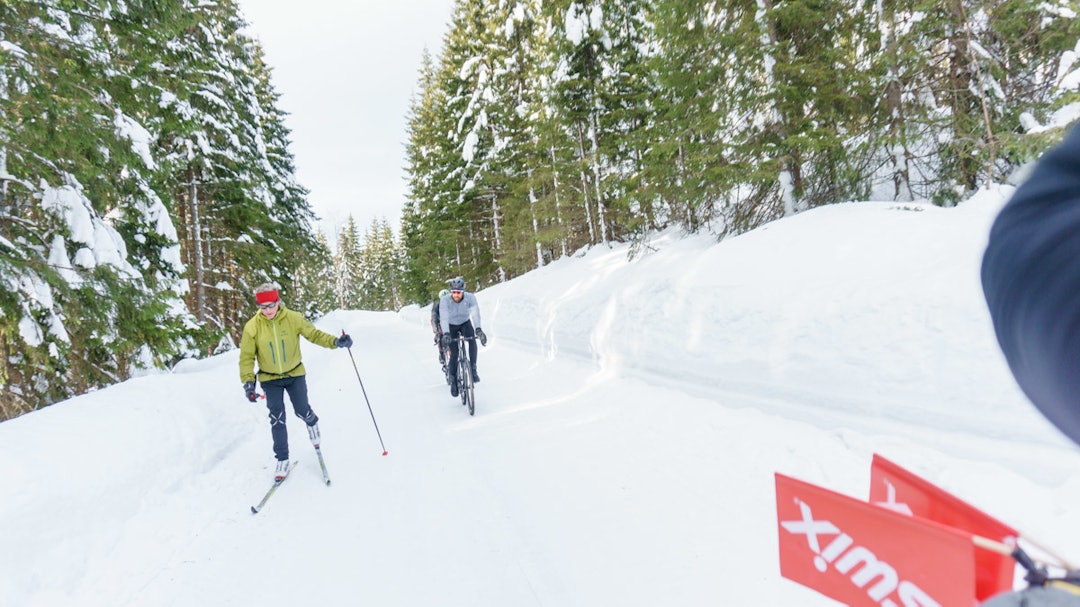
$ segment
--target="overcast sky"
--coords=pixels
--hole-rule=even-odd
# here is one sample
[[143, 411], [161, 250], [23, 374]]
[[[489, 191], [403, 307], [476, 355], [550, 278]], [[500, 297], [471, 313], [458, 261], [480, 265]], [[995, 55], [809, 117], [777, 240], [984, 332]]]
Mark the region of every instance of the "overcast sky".
[[450, 16], [454, 0], [396, 0], [389, 2], [342, 0], [239, 0], [240, 8], [251, 25], [251, 34], [260, 40], [273, 70], [272, 80], [281, 97], [280, 107], [290, 114], [285, 121], [292, 132], [292, 151], [296, 160], [298, 181], [311, 192], [309, 199], [333, 247], [336, 233], [351, 213], [364, 233], [375, 218], [386, 218], [397, 233], [405, 194], [404, 163], [406, 112], [417, 83], [423, 48], [438, 56]]

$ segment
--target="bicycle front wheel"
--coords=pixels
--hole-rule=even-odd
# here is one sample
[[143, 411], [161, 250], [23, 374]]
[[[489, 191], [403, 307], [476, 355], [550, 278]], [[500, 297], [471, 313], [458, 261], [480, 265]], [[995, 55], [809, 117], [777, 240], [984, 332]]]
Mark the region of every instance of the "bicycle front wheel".
[[471, 370], [466, 370], [464, 375], [465, 379], [465, 385], [462, 391], [463, 396], [465, 396], [466, 402], [470, 416], [474, 415], [475, 411], [475, 404], [474, 383], [472, 379]]
[[468, 406], [468, 397], [466, 380], [472, 378], [469, 374], [469, 368], [467, 363], [463, 357], [459, 356], [458, 370], [456, 379], [459, 392], [459, 397], [463, 406]]

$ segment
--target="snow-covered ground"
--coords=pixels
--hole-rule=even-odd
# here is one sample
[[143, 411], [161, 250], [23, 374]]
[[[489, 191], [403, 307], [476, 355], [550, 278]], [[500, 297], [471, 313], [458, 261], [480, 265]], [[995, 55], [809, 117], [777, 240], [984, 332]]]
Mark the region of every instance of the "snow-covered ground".
[[396, 313], [338, 311], [316, 322], [324, 330], [354, 335], [353, 354], [389, 455], [384, 456], [348, 352], [303, 346], [333, 485], [325, 487], [299, 419], [288, 421], [296, 470], [263, 512], [249, 512], [271, 481], [273, 458], [265, 407], [243, 399], [235, 352], [181, 365], [172, 373], [142, 377], [0, 424], [0, 606], [415, 605], [471, 606], [834, 605], [833, 601], [779, 577], [773, 473], [778, 472], [865, 499], [872, 453], [878, 452], [1071, 558], [1080, 559], [1076, 520], [1080, 498], [1080, 451], [1049, 426], [1016, 388], [996, 344], [978, 282], [978, 267], [990, 222], [1010, 189], [987, 191], [956, 208], [873, 202], [822, 207], [718, 244], [708, 237], [659, 234], [646, 254], [628, 262], [626, 247], [598, 248], [478, 293], [489, 343], [481, 352], [475, 418], [450, 396], [438, 368], [424, 307]]

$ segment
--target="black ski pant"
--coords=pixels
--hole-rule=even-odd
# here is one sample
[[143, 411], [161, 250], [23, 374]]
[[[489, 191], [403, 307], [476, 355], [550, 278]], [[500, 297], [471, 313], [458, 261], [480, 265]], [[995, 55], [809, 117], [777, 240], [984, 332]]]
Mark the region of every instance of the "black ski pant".
[[450, 324], [448, 333], [451, 339], [450, 344], [450, 356], [448, 366], [449, 373], [452, 377], [456, 377], [457, 372], [458, 346], [458, 336], [463, 335], [467, 338], [471, 338], [469, 341], [469, 357], [474, 369], [477, 363], [477, 357], [478, 349], [475, 338], [475, 332], [470, 319], [464, 323], [459, 325]]
[[278, 460], [289, 460], [289, 452], [284, 401], [284, 394], [287, 390], [295, 414], [309, 426], [313, 425], [318, 422], [318, 418], [309, 404], [306, 381], [306, 376], [280, 378], [262, 382], [262, 387], [265, 393], [273, 440], [273, 447], [275, 455]]
[[446, 353], [442, 345], [442, 334], [441, 329], [437, 329], [435, 334], [435, 338], [434, 340], [438, 350], [438, 354], [439, 362], [442, 366], [446, 364]]

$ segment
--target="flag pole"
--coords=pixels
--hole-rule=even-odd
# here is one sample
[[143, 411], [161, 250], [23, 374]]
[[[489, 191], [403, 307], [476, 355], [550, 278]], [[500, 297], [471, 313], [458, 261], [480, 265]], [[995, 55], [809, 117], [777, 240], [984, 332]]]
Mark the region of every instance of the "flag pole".
[[1058, 567], [1070, 571], [1076, 569], [1060, 557], [1027, 538], [1022, 538], [1045, 554], [1047, 560], [1035, 560], [1018, 546], [1013, 547], [1005, 543], [973, 534], [972, 538], [973, 544], [977, 547], [1004, 555], [1011, 556], [1027, 569], [1037, 565], [1048, 565]]

